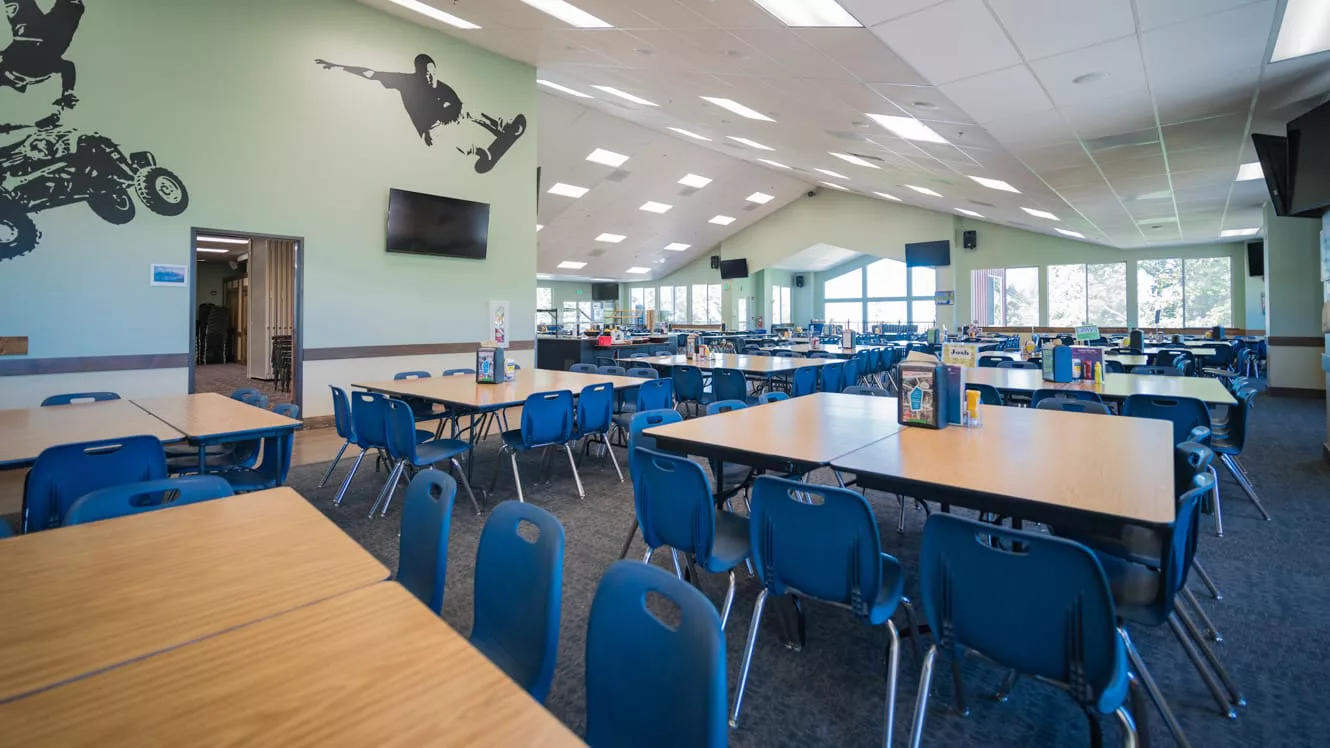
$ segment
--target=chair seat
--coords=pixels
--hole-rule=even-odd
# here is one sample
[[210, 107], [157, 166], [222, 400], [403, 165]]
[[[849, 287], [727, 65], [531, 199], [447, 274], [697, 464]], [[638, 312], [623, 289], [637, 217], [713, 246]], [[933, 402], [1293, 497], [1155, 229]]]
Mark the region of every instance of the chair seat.
[[275, 481], [254, 470], [245, 469], [241, 470], [226, 471], [219, 473], [209, 473], [218, 475], [225, 479], [235, 492], [250, 492], [268, 489], [276, 487]]
[[1228, 433], [1216, 433], [1209, 443], [1210, 448], [1217, 454], [1230, 455], [1241, 455], [1241, 449], [1227, 438]]
[[736, 463], [724, 463], [722, 466], [722, 473], [726, 488], [733, 488], [747, 479], [749, 474], [753, 470], [748, 466]]
[[749, 522], [747, 518], [727, 511], [717, 511], [715, 534], [711, 557], [704, 567], [706, 571], [713, 573], [728, 572], [750, 555]]
[[470, 445], [466, 441], [446, 438], [419, 443], [416, 448], [416, 466], [432, 465], [464, 453], [470, 449]]
[[869, 612], [869, 624], [874, 625], [879, 625], [886, 622], [894, 613], [903, 594], [904, 582], [904, 575], [903, 570], [899, 563], [888, 554], [881, 554], [881, 586]]
[[1122, 559], [1112, 555], [1096, 553], [1103, 568], [1113, 595], [1116, 611], [1120, 618], [1146, 626], [1162, 625], [1166, 621], [1167, 613], [1160, 604], [1160, 587], [1163, 577], [1158, 569]]
[[520, 428], [502, 432], [502, 439], [507, 446], [513, 450], [520, 451], [548, 446], [552, 446], [552, 444], [540, 444], [528, 446], [523, 441]]

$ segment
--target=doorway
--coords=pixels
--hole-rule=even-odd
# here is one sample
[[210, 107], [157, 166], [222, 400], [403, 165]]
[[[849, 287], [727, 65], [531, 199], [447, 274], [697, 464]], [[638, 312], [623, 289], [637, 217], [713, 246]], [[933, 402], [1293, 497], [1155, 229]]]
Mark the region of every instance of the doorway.
[[189, 329], [191, 349], [189, 379], [190, 393], [213, 392], [229, 396], [238, 389], [256, 389], [271, 406], [283, 403], [300, 404], [303, 362], [302, 321], [303, 281], [303, 238], [229, 230], [195, 228], [191, 230], [192, 263]]

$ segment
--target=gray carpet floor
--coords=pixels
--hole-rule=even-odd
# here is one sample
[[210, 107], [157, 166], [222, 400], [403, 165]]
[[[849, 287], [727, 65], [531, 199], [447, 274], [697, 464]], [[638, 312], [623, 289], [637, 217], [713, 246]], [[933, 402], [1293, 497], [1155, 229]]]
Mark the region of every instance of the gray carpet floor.
[[[1273, 521], [1265, 523], [1229, 477], [1221, 478], [1226, 537], [1215, 538], [1211, 518], [1203, 518], [1199, 556], [1224, 593], [1223, 600], [1211, 600], [1194, 578], [1191, 585], [1225, 638], [1216, 649], [1249, 702], [1234, 722], [1223, 717], [1176, 641], [1166, 630], [1134, 627], [1133, 637], [1194, 746], [1330, 745], [1330, 714], [1324, 701], [1330, 682], [1330, 562], [1329, 467], [1320, 460], [1326, 410], [1323, 402], [1260, 396], [1244, 460]], [[740, 726], [730, 734], [734, 746], [880, 746], [884, 688], [884, 632], [858, 624], [846, 611], [816, 605], [809, 608], [807, 646], [801, 653], [781, 647], [774, 618], [767, 614], [760, 632]], [[633, 517], [630, 485], [619, 483], [612, 468], [589, 459], [582, 473], [587, 498], [578, 500], [566, 460], [553, 459], [552, 482], [538, 485], [536, 457], [522, 460], [527, 500], [552, 511], [566, 527], [566, 547], [559, 661], [547, 708], [579, 735], [585, 725], [584, 657], [587, 616], [599, 578], [617, 556]], [[1048, 686], [1021, 680], [1007, 704], [991, 698], [1004, 673], [980, 662], [966, 662], [963, 673], [970, 717], [938, 712], [929, 715], [924, 745], [973, 746], [1088, 745], [1089, 733], [1084, 716], [1066, 695]], [[337, 483], [350, 467], [346, 459], [327, 488], [315, 488], [327, 464], [295, 468], [288, 482], [391, 569], [396, 567], [402, 490], [384, 520], [365, 516], [384, 479], [367, 460], [341, 508], [330, 505]], [[443, 618], [464, 635], [471, 630], [474, 557], [483, 521], [460, 494], [453, 514]], [[917, 561], [924, 514], [911, 507], [904, 535], [894, 529], [899, 506], [893, 497], [870, 491], [886, 550], [899, 558], [908, 572], [907, 593], [917, 598]], [[758, 583], [740, 572], [736, 606], [727, 630], [730, 692], [732, 698]], [[920, 667], [908, 641], [903, 641], [896, 725], [898, 742], [908, 734]], [[493, 438], [478, 448], [476, 484], [487, 487], [499, 446]], [[933, 704], [952, 704], [951, 681], [944, 666], [933, 681]], [[701, 588], [718, 604], [724, 596], [725, 577], [704, 575]], [[1174, 744], [1157, 714], [1146, 715], [1154, 745]], [[498, 500], [516, 498], [506, 461], [496, 492]], [[1103, 720], [1106, 743], [1117, 744], [1119, 734], [1113, 720]], [[655, 563], [669, 564], [668, 553], [659, 553]], [[632, 552], [639, 558], [643, 547], [638, 539]], [[824, 470], [813, 479], [830, 481]]]

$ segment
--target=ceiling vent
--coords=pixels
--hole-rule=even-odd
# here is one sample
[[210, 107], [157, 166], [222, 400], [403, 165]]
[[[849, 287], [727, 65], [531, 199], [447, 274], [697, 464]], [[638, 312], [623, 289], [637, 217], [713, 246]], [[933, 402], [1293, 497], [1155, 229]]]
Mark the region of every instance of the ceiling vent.
[[996, 208], [997, 207], [993, 204], [977, 200], [969, 200], [970, 203], [977, 206], [992, 208]]
[[616, 169], [605, 177], [606, 180], [613, 182], [620, 183], [624, 181], [630, 176], [631, 172], [620, 169]]
[[1098, 138], [1084, 141], [1085, 146], [1092, 152], [1104, 151], [1119, 148], [1152, 144], [1159, 142], [1159, 131], [1152, 128]]
[[594, 249], [588, 252], [588, 256], [593, 257], [598, 257], [603, 256], [607, 251], [603, 249]]

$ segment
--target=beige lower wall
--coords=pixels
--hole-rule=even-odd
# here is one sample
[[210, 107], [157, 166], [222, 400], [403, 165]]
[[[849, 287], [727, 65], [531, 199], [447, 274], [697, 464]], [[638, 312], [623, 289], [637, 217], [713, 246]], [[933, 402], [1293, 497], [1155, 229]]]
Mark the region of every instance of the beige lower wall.
[[1268, 349], [1268, 387], [1275, 388], [1313, 390], [1326, 391], [1327, 374], [1322, 367], [1321, 357], [1324, 352], [1322, 348], [1308, 347], [1280, 346], [1271, 345]]

